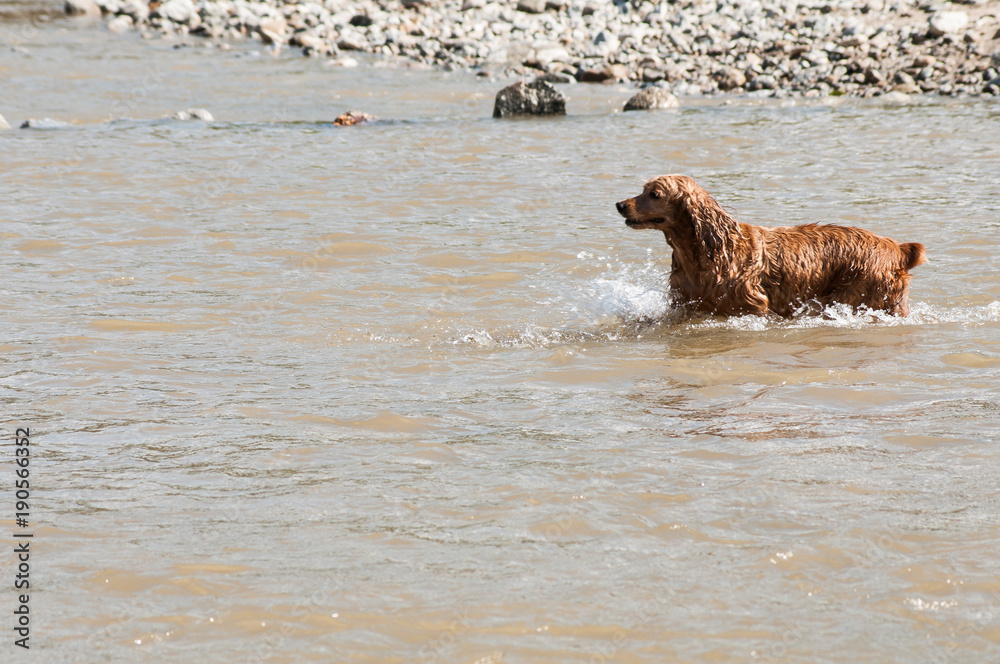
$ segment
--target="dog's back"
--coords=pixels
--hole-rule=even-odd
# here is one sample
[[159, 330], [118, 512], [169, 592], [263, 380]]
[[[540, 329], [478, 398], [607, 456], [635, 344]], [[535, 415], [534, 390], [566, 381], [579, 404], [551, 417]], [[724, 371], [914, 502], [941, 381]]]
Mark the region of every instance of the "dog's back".
[[769, 309], [786, 317], [810, 303], [824, 307], [835, 302], [857, 307], [865, 307], [904, 316], [908, 314], [907, 289], [910, 277], [908, 271], [926, 260], [924, 246], [918, 243], [901, 244], [863, 229], [833, 225], [808, 224], [803, 226], [774, 228], [746, 227], [747, 232], [761, 234], [764, 246], [763, 269], [761, 286], [769, 299]]

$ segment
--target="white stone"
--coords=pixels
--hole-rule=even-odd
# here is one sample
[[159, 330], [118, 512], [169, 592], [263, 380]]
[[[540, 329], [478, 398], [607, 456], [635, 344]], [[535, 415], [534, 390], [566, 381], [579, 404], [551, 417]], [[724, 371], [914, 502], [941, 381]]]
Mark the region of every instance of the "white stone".
[[122, 14], [108, 21], [107, 28], [112, 32], [120, 33], [127, 31], [133, 27], [133, 20], [131, 16]]
[[182, 24], [191, 22], [197, 14], [192, 0], [168, 0], [158, 7], [156, 11], [158, 15], [174, 22]]
[[560, 46], [549, 47], [536, 50], [535, 54], [535, 58], [539, 63], [546, 65], [555, 62], [561, 62], [566, 63], [572, 60], [571, 56], [566, 49]]
[[928, 19], [929, 33], [933, 36], [939, 36], [947, 34], [953, 34], [958, 32], [965, 28], [969, 20], [967, 12], [959, 11], [937, 11]]

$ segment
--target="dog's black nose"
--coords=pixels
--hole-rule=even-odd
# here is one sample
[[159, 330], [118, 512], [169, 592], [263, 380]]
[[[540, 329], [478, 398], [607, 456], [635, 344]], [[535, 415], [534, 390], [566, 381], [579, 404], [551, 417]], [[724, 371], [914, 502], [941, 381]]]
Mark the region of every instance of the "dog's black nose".
[[625, 205], [625, 201], [620, 201], [616, 203], [616, 207], [617, 211], [621, 214], [624, 214]]

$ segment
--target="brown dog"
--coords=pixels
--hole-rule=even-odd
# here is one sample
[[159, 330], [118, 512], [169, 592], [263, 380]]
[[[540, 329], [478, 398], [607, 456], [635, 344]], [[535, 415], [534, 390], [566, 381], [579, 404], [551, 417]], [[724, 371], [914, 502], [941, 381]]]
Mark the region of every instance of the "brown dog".
[[687, 176], [661, 176], [648, 181], [640, 195], [615, 204], [629, 228], [662, 230], [673, 252], [669, 285], [676, 302], [710, 314], [730, 315], [775, 313], [787, 317], [805, 308], [839, 303], [908, 316], [908, 270], [926, 261], [923, 244], [916, 243], [901, 244], [858, 228], [810, 224], [800, 226], [767, 228], [737, 222], [701, 187]]

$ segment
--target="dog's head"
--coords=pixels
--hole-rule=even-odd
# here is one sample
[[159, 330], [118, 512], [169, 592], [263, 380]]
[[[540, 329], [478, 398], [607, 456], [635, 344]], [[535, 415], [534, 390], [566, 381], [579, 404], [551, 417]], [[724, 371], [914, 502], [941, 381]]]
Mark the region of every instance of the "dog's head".
[[690, 177], [678, 175], [655, 177], [646, 183], [640, 195], [617, 202], [616, 207], [630, 228], [641, 229], [655, 229], [664, 232], [672, 247], [680, 243], [698, 247], [710, 261], [719, 262], [727, 260], [739, 235], [738, 224], [713, 198]]
[[649, 180], [644, 186], [641, 195], [620, 201], [616, 205], [617, 210], [625, 219], [626, 226], [636, 229], [652, 229], [667, 231], [684, 221], [687, 197], [686, 192], [695, 186], [694, 181], [684, 176], [661, 176]]

